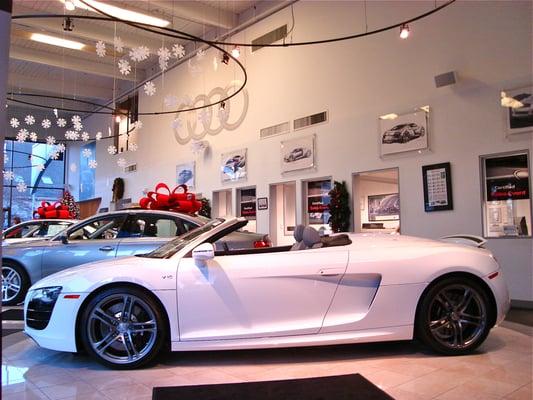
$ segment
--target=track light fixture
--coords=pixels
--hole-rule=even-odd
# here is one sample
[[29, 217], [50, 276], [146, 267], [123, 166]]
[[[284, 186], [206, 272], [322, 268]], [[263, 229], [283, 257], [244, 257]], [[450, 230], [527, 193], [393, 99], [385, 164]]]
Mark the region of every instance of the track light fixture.
[[238, 46], [236, 46], [232, 49], [231, 53], [234, 58], [239, 58], [240, 54], [240, 50]]
[[224, 53], [223, 53], [222, 57], [221, 62], [227, 65], [229, 63], [229, 59], [230, 59], [228, 54]]
[[403, 24], [400, 28], [400, 38], [402, 39], [406, 39], [409, 37], [410, 33], [409, 27], [407, 24]]
[[220, 104], [220, 110], [225, 110], [226, 106], [226, 104], [223, 100]]
[[69, 31], [67, 32], [73, 31], [74, 27], [73, 20], [69, 17], [65, 17], [62, 25], [64, 30], [65, 31]]

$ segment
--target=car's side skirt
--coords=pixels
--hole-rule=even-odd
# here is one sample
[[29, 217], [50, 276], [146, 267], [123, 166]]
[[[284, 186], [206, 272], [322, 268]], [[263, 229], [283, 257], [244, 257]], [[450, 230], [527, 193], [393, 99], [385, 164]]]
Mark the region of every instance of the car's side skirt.
[[413, 339], [413, 325], [406, 325], [404, 326], [386, 327], [373, 329], [345, 332], [340, 332], [311, 335], [303, 335], [279, 337], [272, 337], [245, 339], [216, 340], [200, 341], [173, 341], [171, 347], [172, 351], [193, 351], [249, 349], [270, 348], [297, 347], [324, 345], [330, 345], [354, 343], [380, 342], [384, 341], [409, 340]]

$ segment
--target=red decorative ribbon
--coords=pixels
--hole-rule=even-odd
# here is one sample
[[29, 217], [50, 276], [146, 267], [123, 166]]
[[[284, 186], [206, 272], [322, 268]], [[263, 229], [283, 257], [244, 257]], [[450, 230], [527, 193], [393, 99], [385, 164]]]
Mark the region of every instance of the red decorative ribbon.
[[33, 214], [33, 219], [69, 219], [73, 218], [67, 206], [58, 201], [52, 204], [42, 200], [41, 205]]
[[158, 183], [155, 188], [155, 191], [148, 192], [147, 196], [140, 199], [139, 202], [140, 207], [145, 209], [162, 210], [166, 210], [187, 213], [195, 213], [201, 209], [201, 202], [196, 200], [196, 197], [194, 193], [189, 193], [186, 185], [180, 185], [176, 187], [171, 191], [167, 185], [163, 183]]

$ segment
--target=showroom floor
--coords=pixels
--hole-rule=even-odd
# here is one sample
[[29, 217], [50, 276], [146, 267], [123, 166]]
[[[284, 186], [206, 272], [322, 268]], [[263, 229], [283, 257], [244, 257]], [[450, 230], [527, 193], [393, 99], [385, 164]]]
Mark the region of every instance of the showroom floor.
[[2, 356], [2, 398], [6, 400], [23, 399], [151, 399], [152, 386], [171, 386], [298, 378], [359, 373], [397, 399], [486, 400], [499, 399], [532, 400], [532, 364], [533, 328], [512, 322], [504, 322], [503, 326], [494, 329], [477, 354], [463, 357], [442, 357], [431, 353], [415, 343], [403, 342], [379, 344], [272, 350], [174, 353], [163, 358], [159, 364], [148, 369], [132, 371], [115, 371], [106, 369], [85, 356], [40, 349], [20, 331], [21, 321], [3, 321]]

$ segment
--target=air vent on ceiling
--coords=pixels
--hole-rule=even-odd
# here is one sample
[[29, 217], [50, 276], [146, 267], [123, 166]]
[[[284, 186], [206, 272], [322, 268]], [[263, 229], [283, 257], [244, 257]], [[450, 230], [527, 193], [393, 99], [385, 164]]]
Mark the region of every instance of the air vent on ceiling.
[[273, 136], [284, 134], [289, 132], [290, 130], [290, 126], [289, 122], [284, 122], [279, 124], [261, 129], [260, 132], [260, 139], [264, 139]]
[[280, 40], [286, 37], [287, 33], [287, 24], [277, 28], [257, 38], [252, 40], [252, 52], [259, 50], [267, 44], [271, 44]]
[[326, 110], [322, 112], [293, 120], [293, 124], [294, 130], [305, 128], [309, 126], [322, 123], [327, 122], [328, 118], [328, 114]]
[[124, 172], [128, 172], [129, 173], [138, 171], [137, 170], [137, 164], [132, 164], [130, 165], [129, 165], [124, 168]]

